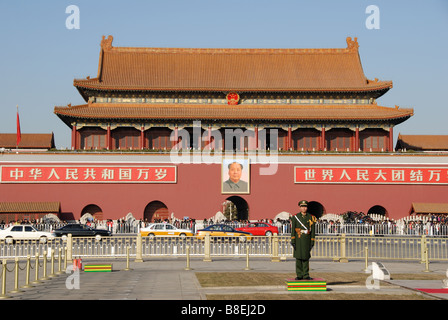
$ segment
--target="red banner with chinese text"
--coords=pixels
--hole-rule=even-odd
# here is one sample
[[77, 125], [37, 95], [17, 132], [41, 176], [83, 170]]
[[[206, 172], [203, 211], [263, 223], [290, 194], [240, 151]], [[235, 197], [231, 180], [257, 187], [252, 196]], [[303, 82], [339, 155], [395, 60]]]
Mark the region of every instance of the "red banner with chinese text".
[[173, 166], [95, 166], [1, 166], [0, 183], [177, 183], [177, 168]]
[[430, 184], [441, 185], [448, 184], [448, 167], [356, 167], [346, 166], [340, 167], [300, 166], [296, 166], [294, 170], [294, 183], [318, 183], [323, 184], [328, 183], [339, 184], [337, 183], [386, 184]]

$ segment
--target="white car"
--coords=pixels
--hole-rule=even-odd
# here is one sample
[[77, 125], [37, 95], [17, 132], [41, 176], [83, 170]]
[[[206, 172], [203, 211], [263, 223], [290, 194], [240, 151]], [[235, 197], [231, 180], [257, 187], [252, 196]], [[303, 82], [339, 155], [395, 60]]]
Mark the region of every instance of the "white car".
[[54, 235], [49, 232], [38, 231], [34, 226], [30, 225], [14, 225], [0, 231], [0, 239], [5, 241], [10, 242], [17, 240], [38, 240], [44, 244], [48, 239], [53, 239]]
[[170, 224], [164, 223], [152, 223], [154, 224], [150, 224], [148, 227], [140, 229], [140, 233], [144, 236], [147, 236], [152, 239], [156, 236], [178, 236], [183, 239], [188, 236], [192, 236], [194, 235], [192, 231], [191, 230], [183, 229], [179, 229], [174, 226]]

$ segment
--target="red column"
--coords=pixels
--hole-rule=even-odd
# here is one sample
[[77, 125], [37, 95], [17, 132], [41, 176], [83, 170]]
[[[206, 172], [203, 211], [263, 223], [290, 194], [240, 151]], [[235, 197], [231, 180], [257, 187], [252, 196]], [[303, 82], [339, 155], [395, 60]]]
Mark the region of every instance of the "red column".
[[322, 127], [321, 136], [321, 151], [325, 151], [326, 146], [325, 137], [325, 127]]
[[258, 126], [256, 126], [255, 129], [255, 150], [258, 150]]
[[72, 150], [77, 150], [77, 146], [76, 142], [77, 134], [76, 124], [75, 122], [72, 126], [72, 140], [71, 142], [72, 146]]
[[140, 149], [143, 150], [145, 146], [144, 141], [145, 140], [144, 137], [144, 128], [142, 125], [141, 129], [140, 140]]
[[211, 126], [209, 126], [208, 129], [208, 149], [210, 150], [212, 149], [212, 145], [211, 136], [212, 138], [211, 130]]
[[173, 147], [176, 151], [177, 150], [179, 149], [178, 144], [179, 140], [178, 142], [178, 127], [176, 126], [174, 130], [174, 138]]
[[288, 128], [288, 141], [287, 150], [290, 150], [292, 147], [292, 129], [290, 125]]
[[389, 148], [388, 148], [389, 150], [387, 151], [392, 152], [393, 152], [393, 127], [390, 127], [389, 132]]
[[355, 134], [355, 150], [354, 150], [355, 152], [359, 151], [359, 145], [360, 147], [359, 140], [359, 127], [356, 127]]
[[108, 123], [107, 129], [106, 142], [106, 146], [107, 150], [110, 150], [111, 148], [111, 133], [110, 126]]

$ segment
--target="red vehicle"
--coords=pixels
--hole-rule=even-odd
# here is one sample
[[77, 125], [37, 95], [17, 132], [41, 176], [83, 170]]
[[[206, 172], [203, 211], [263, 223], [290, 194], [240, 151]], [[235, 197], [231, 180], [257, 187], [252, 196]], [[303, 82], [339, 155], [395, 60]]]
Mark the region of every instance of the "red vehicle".
[[255, 223], [250, 223], [244, 227], [234, 229], [240, 231], [248, 232], [255, 236], [262, 236], [267, 235], [265, 236], [270, 236], [274, 234], [278, 234], [278, 228], [269, 224], [262, 222], [253, 222]]

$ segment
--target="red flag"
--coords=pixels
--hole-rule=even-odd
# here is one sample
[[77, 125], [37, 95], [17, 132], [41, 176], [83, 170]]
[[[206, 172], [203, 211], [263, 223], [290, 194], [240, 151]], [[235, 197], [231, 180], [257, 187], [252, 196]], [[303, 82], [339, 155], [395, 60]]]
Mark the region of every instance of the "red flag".
[[21, 140], [21, 136], [20, 123], [19, 117], [18, 106], [17, 108], [17, 146], [18, 146]]

